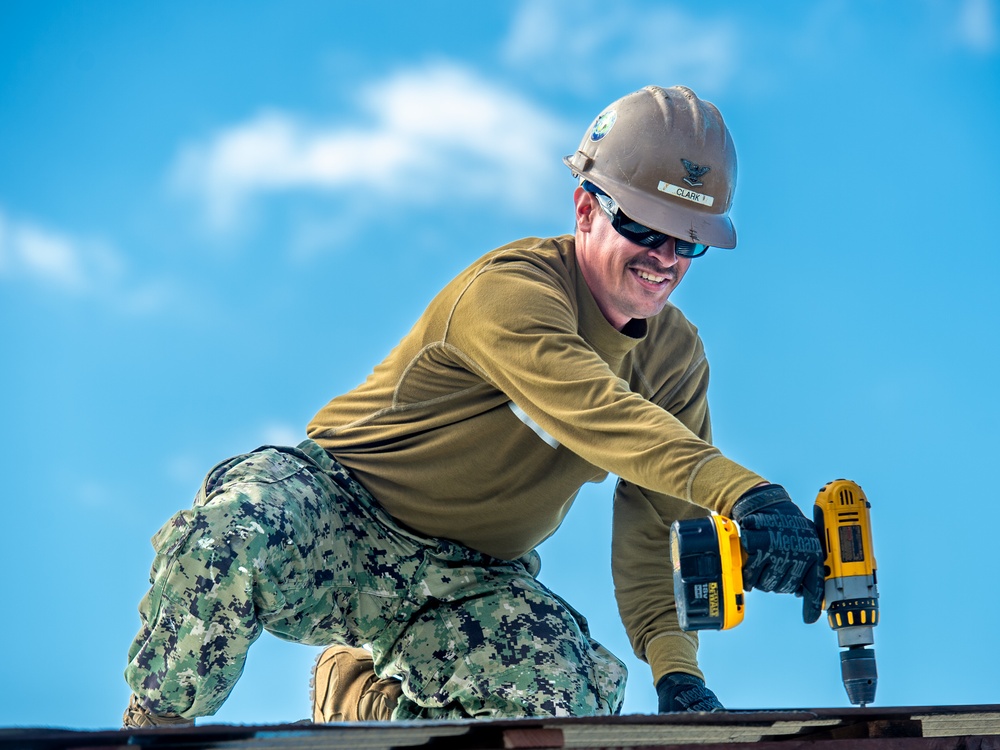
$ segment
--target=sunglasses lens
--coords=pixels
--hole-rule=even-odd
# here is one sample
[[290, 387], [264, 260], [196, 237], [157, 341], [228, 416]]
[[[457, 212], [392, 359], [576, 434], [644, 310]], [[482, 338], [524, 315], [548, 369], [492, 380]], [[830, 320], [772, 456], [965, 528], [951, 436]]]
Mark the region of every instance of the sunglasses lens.
[[[655, 249], [660, 247], [669, 239], [669, 235], [655, 231], [636, 222], [628, 221], [615, 222], [615, 227], [618, 232], [627, 239], [644, 247]], [[618, 214], [624, 218], [624, 214]]]
[[709, 246], [701, 243], [693, 243], [679, 239], [675, 241], [675, 253], [679, 256], [689, 258], [694, 258], [699, 257], [705, 254]]

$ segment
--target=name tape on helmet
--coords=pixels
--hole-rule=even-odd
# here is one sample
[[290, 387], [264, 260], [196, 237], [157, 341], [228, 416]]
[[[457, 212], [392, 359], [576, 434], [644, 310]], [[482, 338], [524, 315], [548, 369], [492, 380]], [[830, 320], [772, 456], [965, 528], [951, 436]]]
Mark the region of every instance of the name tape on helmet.
[[658, 190], [667, 194], [676, 196], [706, 206], [711, 206], [715, 203], [713, 196], [697, 192], [683, 187], [660, 181], [658, 185]]

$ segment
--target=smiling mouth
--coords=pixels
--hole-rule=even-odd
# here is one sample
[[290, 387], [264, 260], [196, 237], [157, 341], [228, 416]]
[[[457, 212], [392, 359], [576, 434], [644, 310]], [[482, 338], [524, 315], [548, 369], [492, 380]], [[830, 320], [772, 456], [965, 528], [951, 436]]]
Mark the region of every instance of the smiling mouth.
[[656, 274], [645, 269], [637, 268], [633, 268], [632, 270], [640, 279], [649, 283], [659, 285], [668, 282], [673, 277]]

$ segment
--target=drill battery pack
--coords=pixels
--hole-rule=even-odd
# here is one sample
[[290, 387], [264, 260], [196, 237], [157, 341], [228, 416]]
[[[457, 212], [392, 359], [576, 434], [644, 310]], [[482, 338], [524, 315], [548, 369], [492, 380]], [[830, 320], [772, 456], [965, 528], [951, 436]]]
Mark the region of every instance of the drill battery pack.
[[729, 629], [741, 623], [744, 617], [744, 600], [742, 570], [743, 561], [737, 524], [730, 519], [717, 514], [708, 517], [673, 522], [670, 533], [670, 545], [677, 610], [680, 626], [684, 631], [709, 629], [716, 630]]

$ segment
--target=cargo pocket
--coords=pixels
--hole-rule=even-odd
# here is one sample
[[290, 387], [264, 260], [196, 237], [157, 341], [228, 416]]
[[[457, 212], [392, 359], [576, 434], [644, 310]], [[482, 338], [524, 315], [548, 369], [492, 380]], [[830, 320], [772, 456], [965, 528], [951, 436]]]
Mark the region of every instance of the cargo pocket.
[[151, 540], [155, 556], [150, 572], [150, 580], [151, 588], [141, 604], [141, 608], [146, 621], [152, 624], [159, 616], [165, 587], [176, 563], [179, 551], [184, 547], [194, 530], [190, 518], [192, 511], [186, 510], [177, 513], [161, 527]]

